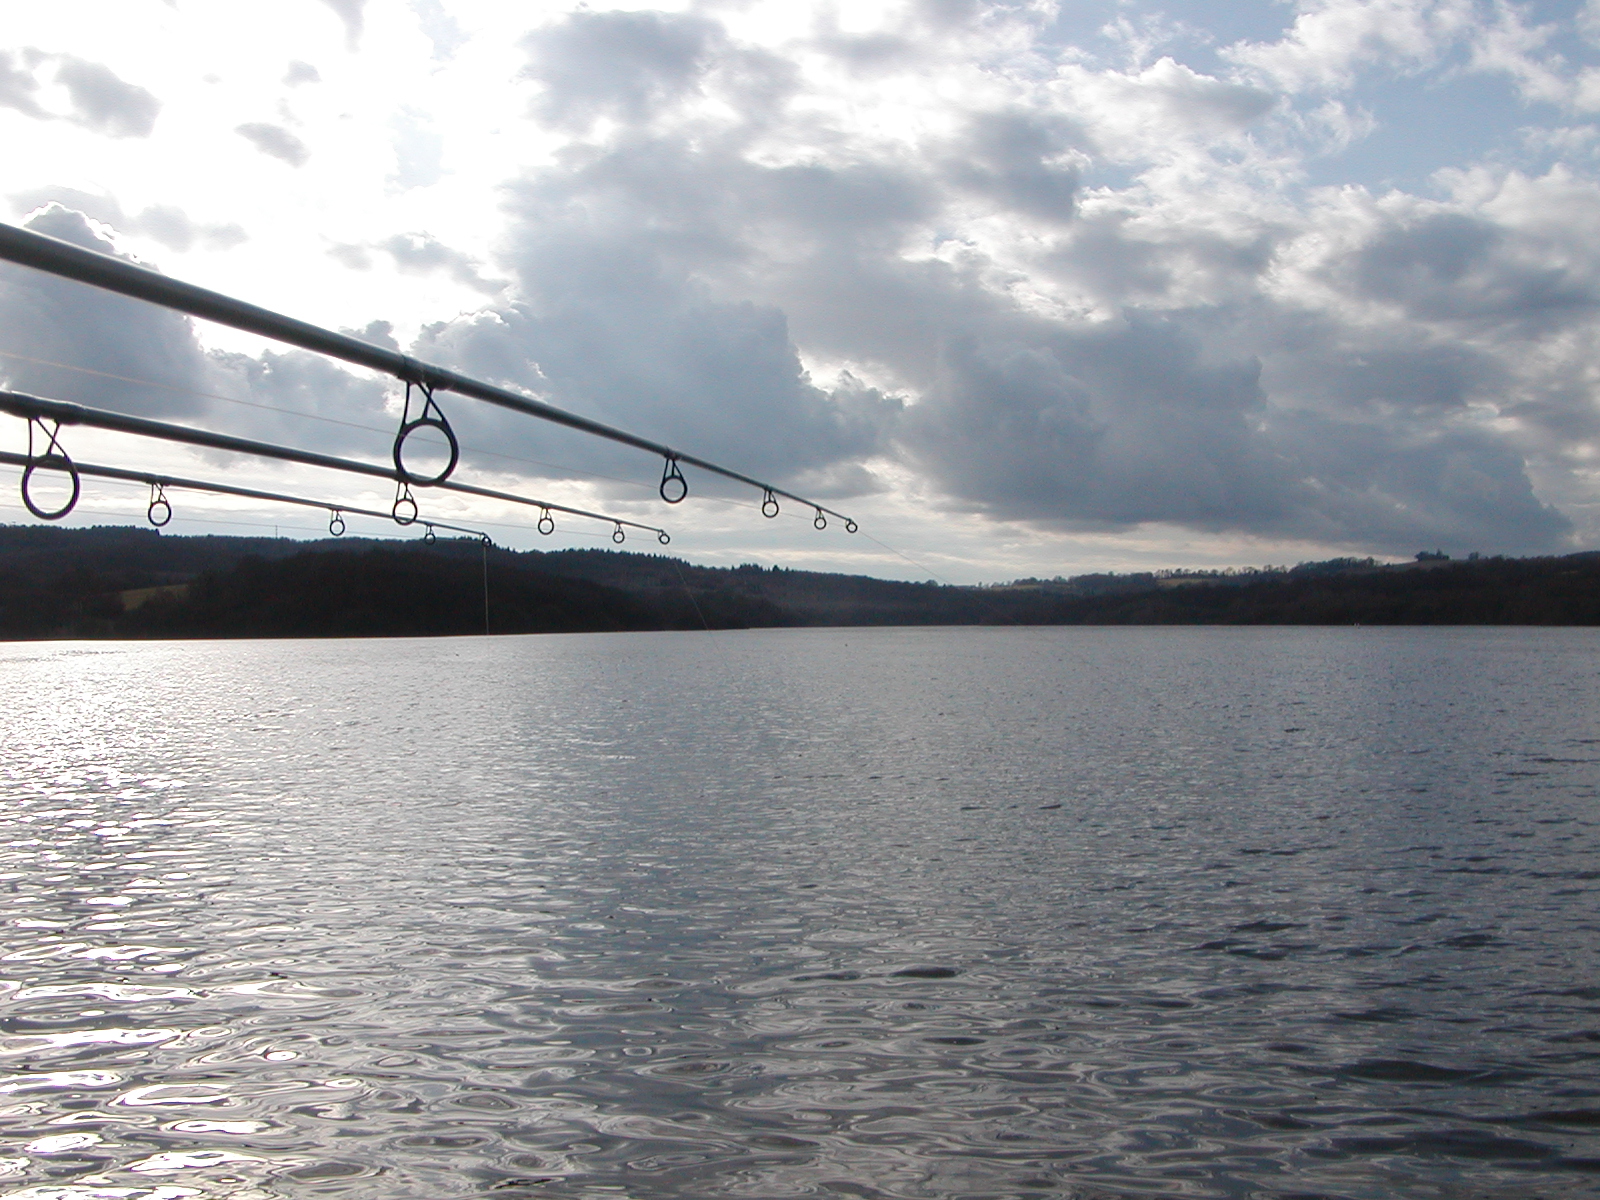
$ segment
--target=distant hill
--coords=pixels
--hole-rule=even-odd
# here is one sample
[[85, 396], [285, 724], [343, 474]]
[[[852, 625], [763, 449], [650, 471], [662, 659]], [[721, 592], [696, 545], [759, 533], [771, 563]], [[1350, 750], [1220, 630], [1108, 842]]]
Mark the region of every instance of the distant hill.
[[[703, 568], [664, 556], [603, 550], [513, 551], [488, 551], [488, 624], [497, 633], [851, 625], [986, 624], [1600, 624], [1600, 554], [1452, 562], [1436, 554], [1396, 566], [1349, 559], [1233, 573], [1102, 574], [988, 587], [958, 587], [763, 567]], [[165, 637], [380, 636], [482, 633], [485, 627], [483, 554], [473, 539], [443, 539], [431, 545], [346, 538], [307, 543], [287, 539], [173, 536], [133, 526], [78, 529], [0, 525], [0, 639]]]

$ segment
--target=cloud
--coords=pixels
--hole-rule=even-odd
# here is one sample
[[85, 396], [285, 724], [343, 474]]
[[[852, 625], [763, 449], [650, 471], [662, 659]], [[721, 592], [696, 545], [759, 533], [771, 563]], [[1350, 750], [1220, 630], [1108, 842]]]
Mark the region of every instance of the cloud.
[[326, 5], [336, 13], [345, 25], [348, 45], [353, 51], [358, 45], [363, 29], [363, 12], [366, 0], [322, 0]]
[[268, 123], [255, 122], [238, 125], [235, 131], [253, 144], [260, 152], [297, 168], [303, 167], [310, 157], [309, 148], [295, 135], [283, 127]]
[[1292, 92], [1352, 89], [1364, 75], [1415, 76], [1440, 67], [1503, 76], [1526, 102], [1555, 104], [1581, 112], [1595, 107], [1588, 80], [1594, 69], [1571, 61], [1558, 50], [1569, 26], [1560, 21], [1540, 23], [1531, 19], [1539, 7], [1474, 0], [1310, 0], [1299, 5], [1300, 11], [1286, 36], [1274, 42], [1241, 42], [1224, 50], [1225, 57]]
[[[195, 393], [208, 390], [207, 364], [187, 317], [159, 307], [26, 268], [0, 264], [0, 322], [5, 350], [26, 356], [0, 358], [7, 383], [16, 390], [149, 416], [177, 416], [198, 413], [206, 405]], [[115, 254], [114, 246], [79, 213], [55, 204], [32, 216], [26, 227], [101, 253]], [[60, 369], [49, 362], [73, 364], [96, 374]]]
[[1573, 526], [1567, 517], [1535, 497], [1522, 455], [1484, 434], [1433, 430], [1408, 439], [1381, 425], [1331, 421], [1306, 413], [1280, 416], [1274, 432], [1292, 458], [1304, 511], [1296, 529], [1303, 536], [1333, 544], [1361, 542], [1396, 554], [1436, 546], [1452, 553], [1557, 550], [1567, 545]]
[[543, 85], [537, 111], [547, 120], [563, 125], [585, 124], [601, 115], [636, 124], [658, 115], [694, 91], [703, 66], [722, 41], [722, 26], [701, 16], [643, 11], [583, 12], [571, 13], [558, 23], [529, 35], [523, 44], [530, 58], [524, 74]]
[[904, 436], [923, 466], [967, 505], [1003, 519], [1046, 520], [1080, 528], [1122, 528], [1154, 519], [1210, 529], [1283, 522], [1284, 504], [1274, 462], [1252, 434], [1251, 420], [1266, 408], [1253, 363], [1203, 364], [1195, 344], [1175, 327], [1146, 320], [1070, 330], [1017, 326], [1018, 339], [951, 339], [945, 344], [933, 385], [908, 415]]
[[[190, 318], [164, 308], [11, 264], [0, 264], [0, 378], [12, 389], [122, 412], [206, 426], [247, 437], [338, 452], [355, 451], [381, 463], [386, 453], [392, 419], [384, 413], [387, 380], [353, 374], [324, 357], [297, 350], [264, 352], [255, 356], [203, 349]], [[114, 244], [81, 213], [53, 203], [27, 220], [26, 227], [101, 253], [116, 255]], [[393, 345], [385, 325], [362, 330], [357, 336]], [[237, 463], [237, 456], [216, 453], [218, 465]], [[377, 425], [377, 434], [352, 426]]]
[[1600, 299], [1597, 282], [1548, 265], [1519, 262], [1506, 253], [1507, 231], [1495, 222], [1459, 213], [1439, 212], [1405, 223], [1387, 224], [1342, 268], [1350, 273], [1350, 283], [1363, 295], [1396, 305], [1415, 317], [1432, 320], [1487, 320], [1495, 322], [1538, 322], [1577, 310], [1593, 311]]
[[335, 243], [328, 248], [327, 254], [346, 269], [366, 271], [372, 268], [372, 259], [368, 247], [351, 243]]
[[62, 56], [55, 77], [68, 90], [74, 109], [74, 119], [79, 123], [112, 137], [149, 137], [161, 105], [150, 91], [119, 79], [108, 67], [69, 56]]
[[[39, 119], [62, 119], [114, 138], [149, 137], [161, 107], [156, 97], [146, 89], [121, 79], [106, 66], [69, 55], [51, 55], [30, 47], [19, 52], [0, 51], [0, 104]], [[55, 111], [40, 102], [43, 89], [37, 74], [45, 65], [55, 63], [53, 81], [65, 91], [69, 106], [66, 111]]]
[[950, 160], [949, 175], [957, 185], [994, 198], [1002, 207], [1053, 222], [1069, 221], [1076, 213], [1076, 198], [1086, 157], [1079, 149], [1087, 139], [1079, 127], [1062, 120], [1050, 120], [1027, 112], [974, 113], [966, 137]]
[[443, 274], [460, 284], [488, 295], [497, 295], [505, 290], [506, 282], [487, 279], [479, 272], [479, 261], [461, 251], [448, 246], [429, 234], [421, 231], [393, 235], [375, 243], [336, 243], [329, 247], [328, 254], [347, 269], [365, 271], [373, 269], [373, 251], [386, 253], [402, 273], [413, 275]]
[[[780, 482], [858, 462], [876, 451], [899, 403], [854, 383], [829, 391], [812, 384], [801, 365], [781, 312], [748, 304], [724, 305], [676, 288], [666, 281], [651, 295], [630, 301], [594, 289], [595, 277], [569, 281], [568, 299], [554, 312], [521, 305], [428, 328], [413, 353], [513, 386], [525, 387], [561, 406], [717, 461], [741, 463], [741, 469]], [[550, 445], [553, 429], [523, 418], [479, 415], [473, 420], [478, 444], [520, 448], [525, 453]], [[638, 453], [569, 438], [560, 440], [559, 460], [587, 470], [638, 469]], [[523, 269], [538, 269], [535, 250]], [[863, 488], [874, 486], [858, 472]]]
[[[881, 486], [873, 463], [895, 458], [945, 509], [1058, 530], [1132, 530], [1150, 523], [1404, 554], [1419, 548], [1556, 548], [1573, 527], [1534, 492], [1534, 467], [1560, 458], [1552, 430], [1585, 403], [1529, 378], [1532, 347], [1589, 321], [1600, 267], [1530, 228], [1532, 200], [1515, 216], [1478, 195], [1409, 206], [1356, 193], [1313, 193], [1301, 204], [1242, 185], [1234, 161], [1279, 171], [1267, 142], [1302, 128], [1271, 88], [1208, 76], [1169, 57], [1133, 73], [1058, 63], [1045, 88], [998, 89], [992, 76], [911, 126], [842, 121], [815, 78], [723, 110], [728, 64], [751, 52], [705, 17], [579, 12], [529, 37], [530, 73], [544, 85], [535, 114], [570, 139], [551, 162], [510, 183], [499, 260], [516, 289], [487, 311], [428, 329], [417, 351], [534, 391], [563, 406], [786, 478], [836, 479], [840, 488]], [[1274, 78], [1327, 81], [1371, 58], [1418, 62], [1453, 10], [1411, 6], [1420, 42], [1403, 22], [1377, 47], [1378, 10], [1353, 27], [1303, 18]], [[884, 96], [949, 51], [926, 30], [962, 15], [942, 12], [896, 28], [897, 45], [874, 62]], [[1145, 172], [1119, 192], [1085, 182], [1108, 159]], [[1600, 217], [1593, 199], [1566, 195], [1564, 203]], [[540, 437], [508, 423], [507, 440]]]
[[[1068, 529], [1127, 529], [1155, 521], [1207, 532], [1232, 531], [1399, 553], [1434, 543], [1452, 550], [1558, 547], [1571, 532], [1571, 521], [1535, 497], [1520, 448], [1473, 424], [1472, 405], [1508, 381], [1492, 361], [1446, 346], [1350, 347], [1347, 329], [1300, 330], [1302, 343], [1260, 346], [1294, 368], [1263, 374], [1258, 357], [1205, 349], [1211, 314], [1171, 314], [1160, 322], [1141, 317], [1073, 328], [1032, 322], [1013, 324], [1010, 338], [953, 340], [944, 349], [933, 384], [898, 427], [898, 436], [957, 508]], [[1318, 334], [1331, 341], [1343, 335], [1347, 344], [1317, 346]]]
[[0, 49], [0, 106], [8, 107], [32, 117], [42, 118], [48, 115], [41, 107], [36, 98], [39, 86], [33, 72], [40, 56], [37, 51], [25, 51], [20, 54]]
[[1460, 34], [1471, 29], [1478, 19], [1472, 0], [1311, 0], [1298, 4], [1300, 11], [1287, 35], [1274, 43], [1239, 43], [1226, 50], [1227, 58], [1253, 68], [1289, 91], [1349, 87], [1362, 71], [1380, 69], [1413, 74], [1439, 61]]
[[133, 223], [136, 228], [171, 249], [182, 252], [200, 243], [210, 248], [227, 248], [247, 240], [247, 236], [237, 224], [217, 225], [197, 225], [178, 207], [167, 205], [154, 205], [144, 208]]
[[1205, 142], [1236, 137], [1273, 109], [1277, 98], [1269, 91], [1204, 75], [1166, 56], [1136, 75], [1071, 66], [1062, 67], [1060, 88], [1067, 92], [1067, 102], [1084, 110], [1100, 134], [1096, 148], [1105, 157], [1126, 160], [1146, 156], [1152, 147], [1174, 139]]
[[443, 272], [460, 284], [491, 295], [500, 292], [505, 285], [484, 279], [478, 272], [476, 260], [462, 252], [449, 247], [427, 233], [396, 234], [380, 243], [380, 248], [388, 252], [402, 271], [415, 274]]
[[196, 222], [178, 207], [169, 205], [150, 205], [136, 215], [127, 215], [115, 198], [65, 187], [44, 187], [11, 194], [8, 199], [15, 213], [26, 214], [54, 202], [127, 233], [146, 236], [175, 251], [186, 252], [198, 245], [207, 249], [226, 249], [248, 240], [248, 235], [237, 223], [215, 224]]
[[[385, 414], [385, 401], [391, 385], [387, 379], [356, 375], [329, 359], [303, 350], [266, 350], [254, 356], [231, 352], [210, 352], [206, 363], [214, 394], [250, 402], [244, 405], [212, 402], [210, 416], [231, 432], [275, 443], [315, 448], [325, 453], [348, 454], [381, 463], [386, 457], [395, 420]], [[366, 336], [369, 341], [382, 341], [382, 337]]]
[[282, 80], [285, 85], [293, 87], [309, 83], [321, 83], [321, 74], [314, 65], [297, 60], [289, 63]]

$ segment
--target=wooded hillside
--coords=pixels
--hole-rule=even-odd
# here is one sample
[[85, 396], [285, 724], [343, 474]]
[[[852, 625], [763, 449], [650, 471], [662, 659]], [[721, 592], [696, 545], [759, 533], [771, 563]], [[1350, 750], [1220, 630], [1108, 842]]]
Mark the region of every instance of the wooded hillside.
[[[1241, 574], [1098, 575], [988, 587], [958, 587], [759, 567], [706, 568], [664, 556], [599, 550], [513, 551], [490, 549], [487, 558], [488, 627], [495, 633], [603, 631], [826, 625], [987, 624], [1600, 624], [1600, 554], [1452, 562], [1436, 558], [1391, 566], [1349, 559]], [[485, 626], [484, 557], [477, 541], [443, 539], [431, 545], [347, 538], [308, 543], [281, 539], [172, 536], [137, 528], [0, 527], [0, 638], [314, 636], [379, 636], [483, 633]]]

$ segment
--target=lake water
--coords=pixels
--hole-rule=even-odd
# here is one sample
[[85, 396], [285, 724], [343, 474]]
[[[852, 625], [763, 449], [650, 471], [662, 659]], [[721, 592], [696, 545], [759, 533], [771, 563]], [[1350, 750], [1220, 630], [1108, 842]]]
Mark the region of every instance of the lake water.
[[7, 892], [0, 969], [0, 1196], [14, 1200], [263, 1200], [282, 1197], [1157, 1197], [1520, 1198], [1600, 1195], [1600, 631], [1492, 629], [1121, 629], [806, 630], [438, 640], [20, 644], [0, 646], [0, 883]]

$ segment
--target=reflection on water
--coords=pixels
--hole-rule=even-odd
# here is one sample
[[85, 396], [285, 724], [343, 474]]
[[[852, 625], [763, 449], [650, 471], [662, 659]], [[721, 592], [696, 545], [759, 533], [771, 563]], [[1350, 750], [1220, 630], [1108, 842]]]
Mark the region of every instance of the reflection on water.
[[1580, 1197], [1600, 1191], [1599, 633], [1525, 630], [964, 630], [789, 631], [413, 641], [11, 646], [0, 648], [0, 883], [8, 893], [0, 974], [0, 1197], [16, 1200], [391, 1197]]

